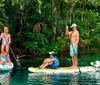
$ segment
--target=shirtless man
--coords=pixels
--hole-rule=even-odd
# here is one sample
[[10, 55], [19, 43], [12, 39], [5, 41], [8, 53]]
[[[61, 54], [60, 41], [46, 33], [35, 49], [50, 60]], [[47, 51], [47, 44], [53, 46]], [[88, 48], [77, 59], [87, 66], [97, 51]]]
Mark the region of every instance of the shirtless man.
[[5, 50], [8, 56], [9, 54], [9, 46], [11, 42], [11, 38], [9, 33], [8, 35], [9, 28], [8, 30], [8, 27], [4, 27], [4, 33], [1, 33], [0, 37], [0, 41], [2, 39], [1, 49], [1, 53], [4, 53]]
[[78, 66], [77, 56], [78, 54], [78, 49], [79, 37], [79, 33], [77, 29], [77, 25], [74, 23], [71, 25], [72, 31], [70, 32], [69, 33], [68, 26], [66, 26], [66, 33], [64, 34], [69, 35], [70, 39], [71, 39], [70, 50], [70, 56], [72, 57], [72, 61], [73, 65], [71, 67], [72, 69], [76, 69]]

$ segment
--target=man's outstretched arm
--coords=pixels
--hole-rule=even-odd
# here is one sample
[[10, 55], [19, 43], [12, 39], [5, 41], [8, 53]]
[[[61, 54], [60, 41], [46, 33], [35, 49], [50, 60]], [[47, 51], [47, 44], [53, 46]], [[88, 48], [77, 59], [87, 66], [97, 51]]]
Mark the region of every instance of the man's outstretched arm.
[[66, 26], [65, 36], [66, 35], [70, 35], [72, 32], [73, 31], [69, 32], [68, 27], [69, 26]]

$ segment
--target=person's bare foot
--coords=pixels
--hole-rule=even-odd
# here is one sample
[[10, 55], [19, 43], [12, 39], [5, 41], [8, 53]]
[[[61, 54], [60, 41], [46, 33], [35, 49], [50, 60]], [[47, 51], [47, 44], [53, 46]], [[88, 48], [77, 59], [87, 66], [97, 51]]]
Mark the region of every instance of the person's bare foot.
[[42, 69], [46, 69], [43, 67], [39, 68]]
[[77, 69], [79, 67], [75, 66], [71, 69]]
[[41, 67], [43, 66], [39, 66], [39, 69], [43, 68]]
[[42, 66], [39, 66], [39, 69], [46, 69]]
[[71, 66], [68, 68], [73, 68], [75, 66]]

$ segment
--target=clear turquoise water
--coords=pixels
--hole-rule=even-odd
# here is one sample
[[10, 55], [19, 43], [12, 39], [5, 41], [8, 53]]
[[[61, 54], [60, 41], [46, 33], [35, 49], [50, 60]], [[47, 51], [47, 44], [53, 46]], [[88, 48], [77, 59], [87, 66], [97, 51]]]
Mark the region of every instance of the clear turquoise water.
[[92, 72], [82, 73], [81, 75], [77, 73], [71, 74], [46, 74], [36, 73], [32, 73], [26, 72], [28, 71], [24, 69], [22, 70], [17, 70], [17, 72], [12, 73], [3, 79], [3, 81], [6, 80], [4, 81], [10, 83], [5, 85], [100, 85], [100, 72]]
[[[0, 85], [100, 85], [100, 72], [89, 72], [83, 73], [80, 75], [79, 73], [67, 74], [50, 74], [34, 73], [30, 73], [27, 69], [27, 67], [32, 66], [36, 66], [40, 65], [42, 61], [45, 58], [35, 58], [35, 61], [34, 58], [29, 58], [31, 59], [27, 58], [29, 59], [24, 60], [26, 59], [22, 59], [21, 62], [21, 63], [25, 63], [21, 65], [23, 65], [22, 69], [15, 68], [11, 71], [13, 72], [8, 73], [10, 72], [6, 73], [0, 73], [0, 83], [1, 83]], [[93, 54], [80, 55], [79, 60], [79, 62], [81, 66], [85, 66], [90, 65], [90, 63], [91, 61], [100, 60], [100, 53], [91, 53]], [[61, 66], [70, 66], [71, 64], [71, 58], [69, 57], [62, 57], [60, 58]]]

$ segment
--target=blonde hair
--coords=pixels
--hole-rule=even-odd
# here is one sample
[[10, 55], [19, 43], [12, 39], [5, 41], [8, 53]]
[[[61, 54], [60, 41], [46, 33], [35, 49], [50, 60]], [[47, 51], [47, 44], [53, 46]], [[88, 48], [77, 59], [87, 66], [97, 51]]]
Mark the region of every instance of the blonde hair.
[[6, 30], [9, 30], [8, 27], [5, 26], [4, 28], [4, 32]]

